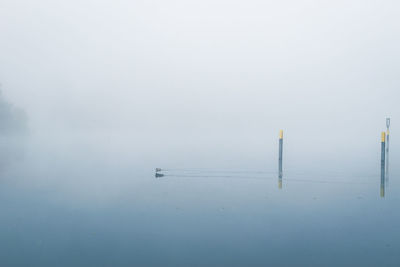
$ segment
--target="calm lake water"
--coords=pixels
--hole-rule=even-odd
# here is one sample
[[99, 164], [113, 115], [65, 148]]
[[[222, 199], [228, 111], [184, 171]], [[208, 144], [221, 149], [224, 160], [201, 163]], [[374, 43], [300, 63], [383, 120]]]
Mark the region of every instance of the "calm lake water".
[[[398, 212], [400, 204], [400, 186], [398, 173], [392, 172], [385, 193], [385, 197], [381, 197], [379, 170], [362, 173], [321, 169], [311, 171], [285, 170], [280, 189], [276, 170], [270, 169], [251, 169], [246, 162], [236, 164], [236, 168], [197, 168], [195, 163], [185, 162], [194, 168], [171, 169], [167, 166], [149, 166], [110, 159], [108, 154], [96, 155], [96, 159], [86, 156], [83, 149], [74, 155], [60, 153], [52, 154], [45, 151], [38, 153], [29, 152], [11, 159], [5, 159], [1, 166], [0, 193], [1, 218], [0, 223], [0, 266], [400, 266], [400, 217]], [[154, 168], [165, 167], [164, 177], [156, 178]]]

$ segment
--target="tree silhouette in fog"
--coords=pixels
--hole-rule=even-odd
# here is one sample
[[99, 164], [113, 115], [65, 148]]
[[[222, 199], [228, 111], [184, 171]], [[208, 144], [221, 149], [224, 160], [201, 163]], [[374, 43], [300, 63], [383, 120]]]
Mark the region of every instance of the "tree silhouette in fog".
[[21, 109], [16, 107], [5, 99], [0, 88], [0, 135], [15, 134], [22, 134], [26, 132], [27, 128], [27, 116], [25, 112]]

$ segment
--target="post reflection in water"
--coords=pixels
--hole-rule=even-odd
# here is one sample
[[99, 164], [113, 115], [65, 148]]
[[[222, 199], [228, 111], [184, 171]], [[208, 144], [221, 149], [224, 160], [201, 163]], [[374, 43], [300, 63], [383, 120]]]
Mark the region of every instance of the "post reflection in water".
[[380, 197], [384, 198], [385, 196], [385, 181], [384, 177], [381, 177], [380, 190]]
[[389, 185], [388, 180], [388, 174], [389, 164], [387, 160], [386, 163], [386, 170], [385, 172], [381, 172], [381, 176], [380, 189], [380, 195], [383, 199], [385, 196], [385, 188]]
[[281, 189], [282, 189], [282, 174], [280, 174], [278, 178], [278, 188]]

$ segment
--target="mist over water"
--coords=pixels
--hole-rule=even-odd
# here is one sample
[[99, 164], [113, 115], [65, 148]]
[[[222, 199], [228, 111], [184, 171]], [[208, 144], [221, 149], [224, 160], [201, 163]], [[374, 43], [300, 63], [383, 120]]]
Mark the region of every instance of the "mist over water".
[[[59, 2], [40, 0], [36, 2], [3, 0], [0, 5], [0, 208], [2, 212], [0, 223], [0, 266], [398, 266], [400, 242], [399, 191], [399, 149], [397, 121], [399, 92], [399, 2], [391, 1], [252, 1], [77, 1]], [[385, 130], [385, 117], [392, 117], [390, 148], [390, 174], [381, 191], [380, 166], [380, 133]], [[278, 141], [280, 128], [284, 130], [282, 181], [278, 177]], [[162, 168], [159, 177], [155, 177], [155, 168]]]

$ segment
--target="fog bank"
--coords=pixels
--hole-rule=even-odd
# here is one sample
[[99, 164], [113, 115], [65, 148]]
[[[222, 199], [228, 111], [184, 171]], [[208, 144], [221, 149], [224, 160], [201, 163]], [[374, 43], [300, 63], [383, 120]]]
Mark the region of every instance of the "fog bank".
[[0, 77], [9, 100], [24, 108], [29, 116], [32, 135], [44, 140], [52, 146], [84, 143], [96, 149], [121, 155], [135, 153], [158, 162], [174, 158], [176, 165], [188, 158], [200, 162], [212, 159], [220, 162], [241, 160], [270, 162], [276, 159], [278, 129], [285, 129], [285, 156], [299, 164], [322, 161], [344, 164], [354, 160], [374, 164], [379, 158], [379, 138], [386, 116], [392, 116], [393, 128], [392, 157], [396, 159], [398, 150], [396, 116], [400, 112], [398, 104], [400, 80], [398, 73], [400, 58], [399, 18], [396, 11], [400, 8], [398, 1], [334, 1], [213, 1], [191, 2], [177, 0], [171, 1], [79, 1], [57, 2], [41, 0], [34, 2], [5, 0], [0, 7], [1, 42]]

